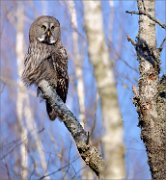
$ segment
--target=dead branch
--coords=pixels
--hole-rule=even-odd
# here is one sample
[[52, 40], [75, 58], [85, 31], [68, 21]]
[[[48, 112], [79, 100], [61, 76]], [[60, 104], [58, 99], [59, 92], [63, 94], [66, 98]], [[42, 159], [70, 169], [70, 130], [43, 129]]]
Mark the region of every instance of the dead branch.
[[126, 11], [126, 13], [133, 15], [133, 14], [140, 15], [144, 15], [148, 17], [150, 18], [148, 19], [150, 19], [161, 26], [163, 29], [166, 29], [166, 25], [162, 23], [154, 17], [147, 13], [148, 12], [141, 11], [137, 12], [139, 11]]
[[38, 85], [41, 90], [43, 94], [43, 98], [48, 100], [47, 101], [49, 102], [56, 112], [58, 116], [64, 123], [67, 128], [70, 132], [76, 144], [78, 150], [82, 158], [85, 162], [96, 174], [98, 176], [100, 175], [102, 171], [104, 166], [104, 162], [100, 154], [97, 149], [89, 144], [87, 144], [88, 140], [88, 134], [82, 127], [73, 114], [67, 107], [63, 102], [59, 96], [57, 94], [55, 90], [53, 90], [51, 86], [49, 86], [48, 82], [44, 80], [42, 80]]

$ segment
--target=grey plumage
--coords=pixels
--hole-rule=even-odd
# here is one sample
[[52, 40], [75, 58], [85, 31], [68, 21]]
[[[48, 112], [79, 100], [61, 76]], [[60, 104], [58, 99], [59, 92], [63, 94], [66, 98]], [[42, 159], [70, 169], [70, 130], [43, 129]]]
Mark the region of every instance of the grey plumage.
[[[66, 100], [68, 89], [68, 85], [69, 81], [67, 69], [67, 60], [68, 58], [66, 50], [63, 46], [60, 39], [60, 24], [57, 19], [51, 16], [41, 16], [35, 20], [32, 24], [30, 29], [29, 36], [30, 43], [27, 54], [24, 61], [25, 67], [22, 76], [23, 81], [27, 86], [34, 84], [37, 86], [39, 82], [43, 79], [47, 80], [51, 86], [55, 89], [57, 93], [64, 102], [66, 102]], [[48, 102], [46, 102], [46, 108], [50, 119], [53, 120], [56, 118], [56, 113], [50, 106]]]

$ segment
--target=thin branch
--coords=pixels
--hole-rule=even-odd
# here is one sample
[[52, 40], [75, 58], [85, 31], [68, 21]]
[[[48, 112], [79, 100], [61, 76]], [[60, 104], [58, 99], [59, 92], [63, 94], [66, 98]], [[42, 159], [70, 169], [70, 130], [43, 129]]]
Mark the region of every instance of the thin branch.
[[39, 82], [38, 86], [41, 90], [43, 94], [43, 98], [47, 100], [52, 107], [56, 112], [58, 116], [64, 123], [66, 127], [70, 132], [76, 144], [78, 150], [82, 158], [89, 167], [95, 172], [97, 176], [101, 175], [102, 172], [104, 167], [104, 162], [101, 156], [96, 148], [88, 144], [87, 143], [88, 137], [87, 133], [82, 127], [73, 114], [67, 107], [61, 99], [57, 94], [55, 90], [53, 90], [51, 86], [49, 86], [48, 82], [44, 80], [43, 80]]
[[[25, 139], [17, 142], [16, 141], [16, 145], [14, 145], [11, 149], [1, 156], [0, 155], [0, 160], [2, 160], [8, 156], [10, 154], [18, 147], [22, 145], [22, 144], [33, 136], [33, 134], [30, 134], [24, 138]], [[36, 132], [39, 134], [43, 132], [44, 130], [44, 128], [41, 129]], [[33, 132], [31, 133], [36, 133], [34, 132]]]
[[79, 159], [78, 157], [75, 159], [71, 162], [70, 162], [63, 166], [52, 172], [48, 174], [44, 175], [38, 179], [40, 180], [44, 179], [52, 175], [53, 175], [58, 172], [63, 170], [64, 169], [68, 167], [73, 163]]
[[160, 53], [161, 52], [163, 48], [164, 44], [166, 40], [166, 37], [165, 37], [162, 42], [159, 48]]
[[132, 42], [130, 43], [134, 46], [136, 46], [136, 42], [129, 36], [127, 36], [127, 40], [130, 42]]
[[10, 172], [7, 162], [5, 162], [5, 165], [7, 173], [8, 180], [11, 180]]
[[138, 11], [140, 12], [136, 11], [126, 11], [126, 13], [133, 15], [133, 14], [140, 15], [144, 15], [148, 17], [150, 18], [148, 19], [150, 19], [161, 26], [163, 29], [166, 29], [166, 25], [162, 23], [154, 17], [147, 13], [148, 12]]

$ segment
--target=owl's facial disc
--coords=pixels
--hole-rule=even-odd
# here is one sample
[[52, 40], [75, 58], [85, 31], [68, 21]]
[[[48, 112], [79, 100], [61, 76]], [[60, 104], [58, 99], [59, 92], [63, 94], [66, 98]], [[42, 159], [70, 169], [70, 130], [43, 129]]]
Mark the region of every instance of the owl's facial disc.
[[50, 24], [46, 22], [44, 23], [39, 27], [40, 29], [40, 33], [38, 37], [37, 38], [40, 42], [48, 44], [54, 44], [56, 41], [56, 37], [55, 39], [54, 34], [53, 32], [55, 27], [52, 23]]
[[38, 40], [43, 43], [50, 44], [54, 44], [56, 41], [51, 32], [48, 30], [47, 32], [38, 37]]

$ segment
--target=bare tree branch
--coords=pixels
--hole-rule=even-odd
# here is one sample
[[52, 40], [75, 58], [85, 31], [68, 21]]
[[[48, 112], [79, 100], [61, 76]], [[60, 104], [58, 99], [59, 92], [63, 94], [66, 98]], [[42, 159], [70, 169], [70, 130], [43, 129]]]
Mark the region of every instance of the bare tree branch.
[[140, 12], [136, 11], [126, 11], [126, 13], [133, 15], [133, 14], [140, 15], [144, 15], [148, 17], [150, 18], [148, 19], [150, 19], [161, 26], [163, 29], [166, 29], [166, 25], [162, 23], [154, 17], [147, 13], [148, 12], [138, 11]]
[[165, 37], [162, 42], [159, 48], [160, 53], [161, 52], [163, 48], [164, 44], [166, 40], [166, 37]]
[[39, 180], [45, 179], [46, 178], [57, 173], [57, 172], [61, 171], [66, 168], [68, 167], [73, 163], [79, 159], [79, 157], [75, 158], [72, 162], [70, 162], [63, 166], [52, 172], [48, 174], [46, 174], [39, 178]]
[[32, 134], [30, 134], [27, 136], [25, 136], [23, 140], [19, 140], [18, 143], [16, 140], [16, 143], [13, 147], [3, 154], [0, 154], [1, 156], [0, 157], [0, 161], [4, 159], [10, 154], [18, 147], [20, 146], [26, 141], [31, 138], [32, 138], [33, 135], [34, 137], [34, 133], [38, 133], [39, 134], [43, 132], [44, 130], [44, 128], [41, 129], [36, 132], [33, 130]]
[[136, 46], [136, 42], [129, 36], [127, 36], [127, 40], [130, 42], [132, 42], [130, 43], [134, 46]]
[[104, 162], [101, 156], [96, 148], [87, 144], [88, 140], [88, 135], [77, 120], [73, 114], [67, 107], [60, 98], [57, 94], [56, 91], [53, 90], [51, 86], [49, 86], [48, 82], [44, 80], [42, 80], [38, 85], [42, 92], [44, 97], [43, 98], [48, 100], [48, 101], [54, 109], [56, 112], [58, 116], [64, 123], [67, 128], [70, 132], [76, 144], [78, 150], [82, 158], [85, 162], [96, 174], [98, 176], [100, 175], [102, 171], [104, 166]]

